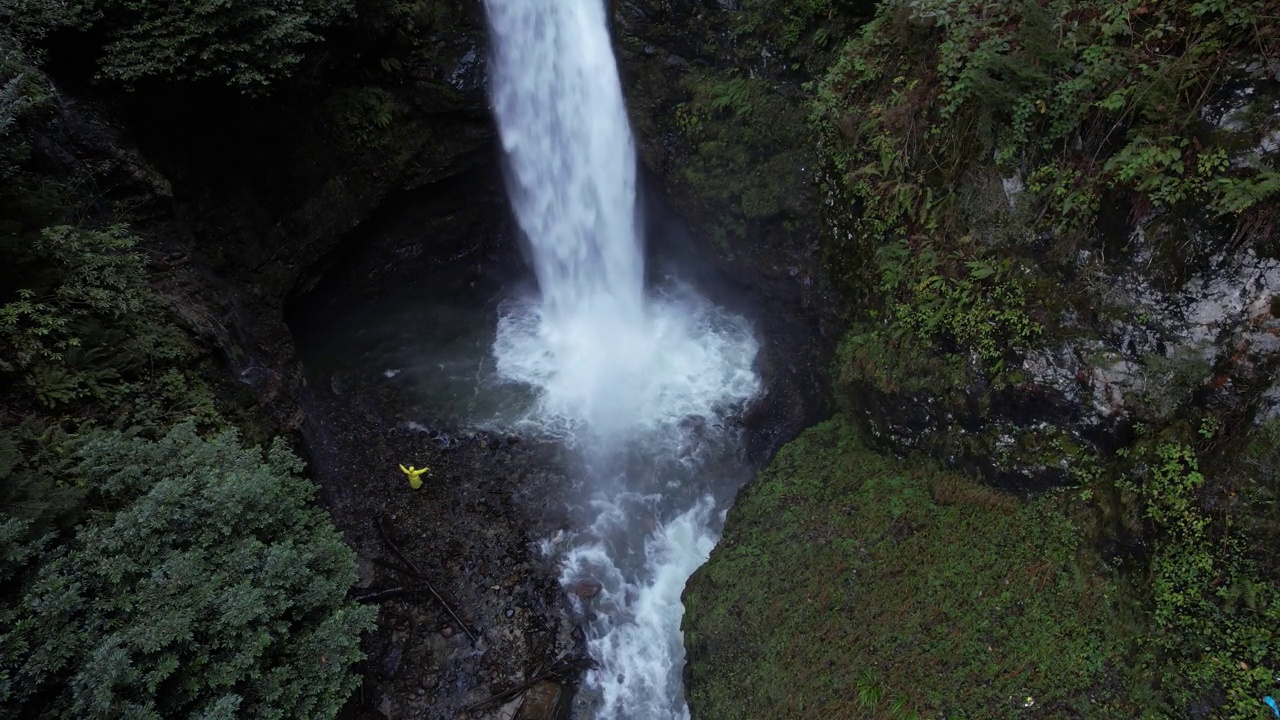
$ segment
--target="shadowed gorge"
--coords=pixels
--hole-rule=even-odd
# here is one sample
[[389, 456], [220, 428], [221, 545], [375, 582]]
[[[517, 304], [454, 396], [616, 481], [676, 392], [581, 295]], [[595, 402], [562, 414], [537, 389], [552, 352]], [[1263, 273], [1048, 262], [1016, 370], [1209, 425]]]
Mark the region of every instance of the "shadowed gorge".
[[1280, 2], [1206, 0], [301, 0], [287, 3], [0, 0], [0, 718], [499, 718], [506, 720], [714, 718], [1271, 718], [1280, 688], [1280, 245], [1275, 241], [1280, 149]]

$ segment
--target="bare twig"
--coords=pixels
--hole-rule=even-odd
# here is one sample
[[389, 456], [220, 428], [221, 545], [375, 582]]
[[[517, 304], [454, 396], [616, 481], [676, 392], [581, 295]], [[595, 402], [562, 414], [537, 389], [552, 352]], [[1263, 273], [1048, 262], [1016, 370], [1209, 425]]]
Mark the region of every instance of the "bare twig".
[[384, 543], [387, 547], [405, 567], [409, 568], [415, 575], [421, 576], [421, 572], [414, 563], [407, 558], [392, 541], [388, 530], [385, 516], [379, 516], [378, 521], [378, 527], [380, 535]]
[[419, 574], [414, 571], [399, 564], [378, 558], [373, 558], [372, 561], [377, 565], [411, 577], [417, 577]]

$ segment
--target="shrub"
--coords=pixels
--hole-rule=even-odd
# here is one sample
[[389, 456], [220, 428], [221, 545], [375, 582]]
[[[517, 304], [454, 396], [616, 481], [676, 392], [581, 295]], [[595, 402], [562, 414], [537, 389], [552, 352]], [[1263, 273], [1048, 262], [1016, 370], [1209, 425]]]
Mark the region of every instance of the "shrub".
[[0, 370], [11, 377], [20, 398], [35, 400], [43, 408], [60, 411], [99, 410], [126, 423], [173, 423], [172, 416], [187, 414], [213, 425], [217, 415], [210, 392], [191, 366], [198, 353], [188, 337], [174, 324], [166, 299], [150, 287], [144, 256], [125, 227], [113, 227], [99, 232], [60, 225], [46, 229], [33, 239], [16, 238], [24, 247], [10, 250], [19, 276], [10, 301], [0, 303]]
[[16, 609], [17, 620], [0, 640], [4, 673], [0, 675], [0, 706], [22, 707], [24, 714], [41, 717], [116, 718], [315, 718], [332, 717], [355, 684], [348, 667], [359, 658], [359, 634], [372, 624], [372, 610], [350, 604], [344, 597], [354, 577], [354, 559], [323, 512], [312, 503], [312, 486], [297, 476], [301, 464], [278, 440], [265, 455], [241, 448], [234, 432], [203, 440], [190, 425], [180, 426], [157, 442], [118, 432], [98, 432], [80, 446], [71, 479], [95, 492], [95, 506], [114, 509], [95, 513], [66, 545], [49, 554]]
[[[28, 10], [26, 0], [0, 0], [0, 180], [7, 185], [13, 183], [29, 151], [27, 140], [22, 131], [22, 124], [45, 105], [51, 94], [46, 78], [38, 68], [38, 57], [33, 57], [28, 45], [30, 39], [39, 38], [46, 26], [56, 22], [45, 14]], [[0, 187], [0, 200], [7, 200], [16, 190], [12, 187]]]
[[303, 58], [303, 50], [320, 39], [319, 31], [352, 11], [350, 0], [183, 0], [161, 3], [144, 0], [95, 0], [87, 18], [106, 30], [110, 38], [101, 61], [101, 75], [130, 84], [143, 79], [190, 80], [215, 79], [247, 93], [255, 93], [290, 75]]

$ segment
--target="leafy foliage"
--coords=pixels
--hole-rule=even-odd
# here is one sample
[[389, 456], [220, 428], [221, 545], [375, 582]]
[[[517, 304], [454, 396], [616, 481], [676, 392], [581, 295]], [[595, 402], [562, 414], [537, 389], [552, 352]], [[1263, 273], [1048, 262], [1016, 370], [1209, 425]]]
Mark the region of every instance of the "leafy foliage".
[[753, 60], [760, 54], [759, 38], [765, 38], [783, 52], [791, 62], [790, 68], [794, 70], [821, 70], [830, 56], [857, 21], [870, 16], [874, 11], [874, 3], [869, 0], [746, 0], [743, 11], [733, 30], [743, 47], [738, 55]]
[[[112, 138], [85, 138], [73, 110], [55, 95], [43, 56], [79, 61], [97, 54], [99, 76], [131, 88], [157, 81], [205, 81], [257, 95], [296, 72], [324, 29], [351, 12], [351, 0], [196, 0], [162, 3], [127, 0], [0, 0], [0, 415], [0, 717], [88, 718], [151, 717], [332, 717], [354, 685], [349, 671], [372, 613], [343, 599], [353, 575], [352, 558], [280, 442], [267, 453], [243, 449], [233, 432], [206, 439], [197, 433], [226, 427], [233, 414], [255, 432], [267, 420], [247, 408], [228, 407], [238, 390], [194, 334], [205, 300], [174, 288], [189, 272], [169, 254], [163, 260], [126, 225], [130, 213], [98, 182], [115, 168], [93, 153], [115, 150]], [[373, 95], [353, 111], [351, 122], [385, 128], [395, 107], [385, 95]]]
[[101, 61], [101, 75], [130, 84], [146, 79], [185, 80], [214, 79], [246, 93], [258, 93], [291, 74], [303, 59], [305, 49], [321, 39], [320, 30], [352, 12], [351, 0], [185, 0], [163, 3], [142, 0], [93, 0], [83, 12], [85, 20], [106, 31], [110, 37]]
[[1273, 690], [1273, 679], [1280, 671], [1280, 643], [1274, 629], [1280, 621], [1280, 591], [1260, 574], [1258, 564], [1249, 552], [1246, 536], [1204, 509], [1200, 496], [1206, 482], [1194, 449], [1186, 444], [1163, 440], [1140, 446], [1134, 456], [1138, 463], [1118, 484], [1136, 497], [1159, 532], [1149, 574], [1153, 622], [1164, 631], [1154, 633], [1143, 642], [1158, 661], [1155, 666], [1167, 690], [1166, 708], [1175, 715], [1213, 695], [1224, 698], [1217, 716], [1242, 720], [1256, 717], [1258, 698]]
[[5, 43], [0, 48], [0, 181], [8, 181], [18, 174], [20, 164], [25, 158], [27, 151], [26, 144], [19, 134], [19, 123], [42, 103], [46, 90], [32, 69], [29, 60], [18, 46]]
[[[971, 354], [986, 360], [1025, 347], [1034, 333], [985, 330], [1003, 325], [1032, 326], [1006, 312], [1019, 305], [1057, 307], [1069, 293], [1037, 293], [1075, 275], [1078, 250], [1095, 245], [1101, 215], [1176, 218], [1185, 211], [1209, 211], [1229, 238], [1239, 228], [1269, 226], [1280, 175], [1248, 149], [1273, 129], [1265, 118], [1235, 124], [1231, 133], [1206, 120], [1211, 101], [1221, 100], [1240, 70], [1274, 56], [1280, 45], [1274, 2], [1235, 3], [1056, 0], [1008, 3], [985, 0], [914, 0], [880, 5], [874, 19], [846, 43], [815, 91], [813, 123], [822, 147], [822, 188], [835, 230], [824, 245], [830, 278], [863, 305], [858, 332], [879, 334], [858, 341], [863, 347], [880, 348], [924, 327], [943, 326], [950, 338], [918, 338], [926, 352]], [[998, 314], [966, 321], [955, 300], [968, 264], [989, 265], [994, 258], [1023, 260], [1015, 285], [983, 282], [975, 289]], [[903, 241], [914, 259], [933, 251], [958, 271], [950, 277], [883, 251]], [[915, 273], [892, 289], [877, 280], [904, 267]], [[933, 323], [938, 308], [948, 306], [954, 323]], [[856, 362], [843, 373], [855, 381], [861, 376]], [[985, 379], [970, 376], [962, 381], [972, 387]]]
[[452, 0], [359, 0], [356, 13], [359, 24], [366, 34], [382, 43], [411, 47], [421, 45], [431, 32], [444, 26], [458, 10], [458, 4]]
[[372, 610], [350, 605], [344, 597], [354, 577], [354, 558], [311, 498], [312, 486], [296, 476], [301, 464], [278, 441], [267, 454], [241, 449], [233, 432], [206, 441], [184, 424], [156, 442], [117, 432], [95, 433], [79, 446], [71, 477], [95, 493], [100, 511], [78, 529], [71, 543], [54, 551], [25, 592], [16, 618], [0, 643], [10, 681], [0, 686], [3, 703], [40, 717], [120, 718], [201, 717], [331, 717], [354, 685], [346, 668], [359, 657], [358, 636], [372, 621]]
[[174, 325], [164, 299], [150, 287], [143, 255], [136, 249], [136, 241], [122, 226], [96, 231], [60, 226], [45, 229], [32, 241], [18, 264], [27, 270], [13, 300], [0, 304], [0, 346], [5, 347], [0, 367], [18, 389], [47, 409], [60, 410], [112, 407], [119, 421], [159, 420], [159, 416], [190, 413], [208, 423], [216, 418], [212, 397], [199, 378], [179, 366], [198, 356], [188, 338]]
[[[23, 191], [30, 180], [24, 178], [22, 165], [29, 155], [29, 143], [23, 126], [36, 117], [47, 104], [51, 96], [51, 90], [47, 79], [39, 68], [39, 55], [31, 46], [48, 30], [62, 24], [66, 10], [58, 4], [36, 0], [0, 0], [0, 206], [14, 214], [10, 206], [24, 202]], [[5, 231], [14, 220], [10, 218], [0, 218], [0, 232]]]
[[[1245, 212], [1276, 192], [1275, 173], [1264, 166], [1232, 164], [1201, 124], [1201, 110], [1225, 80], [1231, 64], [1268, 56], [1280, 38], [1272, 23], [1257, 21], [1272, 14], [1263, 0], [1220, 7], [1218, 3], [1068, 0], [1008, 3], [979, 0], [918, 0], [882, 5], [875, 20], [845, 48], [818, 90], [817, 115], [841, 185], [864, 203], [866, 230], [890, 228], [912, 234], [929, 224], [917, 207], [925, 202], [925, 189], [945, 194], [971, 164], [994, 157], [1003, 170], [1023, 167], [1032, 176], [1045, 172], [1066, 181], [1053, 187], [1069, 196], [1036, 194], [1028, 202], [1043, 203], [1049, 228], [1094, 204], [1073, 199], [1077, 195], [1096, 197], [1110, 188], [1131, 191], [1153, 206], [1171, 208], [1190, 201], [1205, 204], [1224, 214]], [[913, 189], [913, 207], [897, 207], [890, 200], [903, 194], [902, 186]]]
[[[878, 388], [886, 391], [931, 389], [942, 391], [945, 376], [962, 377], [969, 353], [977, 358], [985, 372], [999, 376], [1009, 356], [1031, 345], [1043, 329], [1027, 315], [1025, 292], [1016, 264], [1010, 259], [989, 258], [965, 260], [965, 255], [952, 249], [946, 256], [928, 240], [915, 247], [901, 239], [878, 247], [874, 262], [879, 271], [878, 295], [887, 299], [883, 323], [860, 325], [858, 331], [849, 333], [841, 345], [842, 369], [847, 382], [869, 377]], [[953, 367], [950, 372], [915, 361], [922, 355], [941, 354]]]
[[[937, 401], [929, 420], [960, 416], [1023, 381], [1019, 354], [1038, 343], [1068, 343], [1098, 331], [1090, 313], [1108, 313], [1089, 277], [1094, 263], [1113, 260], [1130, 226], [1142, 222], [1156, 254], [1146, 273], [1159, 279], [1185, 277], [1189, 235], [1213, 236], [1214, 251], [1238, 252], [1240, 241], [1269, 242], [1280, 178], [1260, 149], [1275, 130], [1269, 76], [1280, 42], [1275, 1], [1242, 2], [1049, 0], [1008, 3], [979, 0], [915, 0], [881, 4], [873, 21], [846, 43], [815, 90], [813, 125], [822, 149], [821, 182], [832, 232], [824, 244], [830, 279], [853, 299], [855, 321], [840, 346], [837, 371], [845, 396], [857, 398], [866, 386], [885, 393], [920, 392]], [[1258, 542], [1210, 523], [1201, 534], [1175, 531], [1171, 515], [1150, 518], [1135, 532], [1168, 549], [1152, 559], [1153, 573], [1181, 575], [1189, 587], [1263, 581], [1236, 550]], [[1144, 382], [1125, 399], [1132, 413], [1155, 424], [1174, 423], [1202, 398], [1207, 368], [1196, 351], [1152, 354], [1141, 362]], [[1131, 470], [1136, 497], [1159, 491], [1185, 500], [1193, 517], [1206, 513], [1205, 491], [1178, 486], [1168, 478], [1196, 476]], [[1245, 616], [1217, 598], [1212, 622], [1195, 631], [1234, 637], [1227, 619]], [[1209, 694], [1210, 681], [1187, 683], [1197, 689], [1174, 701], [1180, 712]], [[1187, 638], [1185, 648], [1159, 650], [1189, 667], [1202, 657]], [[991, 442], [948, 436], [927, 447]], [[1252, 526], [1251, 513], [1240, 512], [1232, 521]], [[1266, 96], [1250, 103], [1244, 87]]]
[[713, 230], [726, 245], [729, 237], [744, 237], [752, 226], [765, 222], [786, 222], [800, 205], [798, 194], [803, 191], [802, 170], [807, 161], [807, 153], [797, 145], [787, 129], [804, 121], [795, 100], [786, 96], [784, 89], [757, 78], [725, 77], [707, 73], [692, 73], [683, 81], [691, 99], [676, 108], [676, 125], [692, 150], [678, 178], [700, 201], [725, 209], [725, 216]]
[[394, 95], [384, 89], [372, 87], [338, 89], [327, 99], [325, 105], [329, 112], [346, 134], [362, 146], [375, 146], [387, 137], [387, 132], [402, 109], [398, 106]]

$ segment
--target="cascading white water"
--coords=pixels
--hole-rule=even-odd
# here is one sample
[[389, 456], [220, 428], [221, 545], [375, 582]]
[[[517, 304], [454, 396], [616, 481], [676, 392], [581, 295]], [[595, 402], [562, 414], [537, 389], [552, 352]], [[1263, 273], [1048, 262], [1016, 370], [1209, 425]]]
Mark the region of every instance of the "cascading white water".
[[533, 259], [541, 288], [544, 311], [560, 320], [580, 315], [582, 306], [605, 302], [622, 323], [635, 323], [642, 304], [643, 264], [636, 229], [635, 154], [601, 0], [487, 0], [486, 5], [495, 40], [492, 95], [510, 172], [509, 188], [518, 219], [534, 248]]
[[592, 576], [603, 588], [591, 601], [589, 648], [599, 667], [587, 678], [596, 718], [651, 720], [687, 717], [679, 679], [683, 660], [680, 595], [685, 582], [713, 547], [722, 517], [714, 505], [737, 486], [731, 468], [738, 440], [726, 418], [759, 391], [760, 381], [752, 367], [758, 346], [749, 325], [673, 283], [647, 293], [636, 207], [636, 158], [601, 0], [485, 0], [493, 38], [491, 95], [507, 160], [509, 195], [529, 245], [540, 297], [513, 299], [502, 306], [494, 349], [498, 378], [535, 389], [536, 403], [520, 422], [526, 429], [550, 432], [585, 453], [589, 497], [565, 499], [587, 511], [587, 529], [546, 544], [562, 563], [565, 584]]

